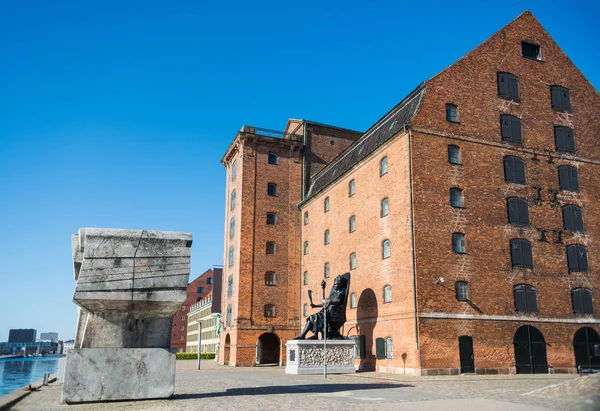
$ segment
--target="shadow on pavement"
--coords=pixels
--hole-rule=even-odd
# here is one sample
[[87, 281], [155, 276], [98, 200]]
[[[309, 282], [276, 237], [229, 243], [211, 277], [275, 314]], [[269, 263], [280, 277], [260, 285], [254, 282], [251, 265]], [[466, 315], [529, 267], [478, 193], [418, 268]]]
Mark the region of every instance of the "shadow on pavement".
[[273, 395], [286, 394], [306, 394], [331, 393], [347, 391], [361, 391], [368, 390], [397, 388], [414, 387], [413, 385], [401, 384], [307, 384], [309, 385], [269, 386], [259, 387], [237, 388], [229, 389], [223, 392], [212, 392], [193, 394], [176, 394], [171, 398], [174, 400], [180, 400], [233, 396]]

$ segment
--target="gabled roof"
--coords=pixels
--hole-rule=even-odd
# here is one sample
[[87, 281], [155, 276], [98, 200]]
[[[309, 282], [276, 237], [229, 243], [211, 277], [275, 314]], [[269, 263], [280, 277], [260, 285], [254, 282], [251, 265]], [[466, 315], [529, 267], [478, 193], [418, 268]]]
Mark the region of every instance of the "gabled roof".
[[420, 107], [426, 88], [424, 82], [412, 92], [365, 133], [327, 166], [320, 173], [315, 176], [308, 192], [302, 203], [308, 200], [322, 190], [342, 176], [355, 165], [372, 153], [380, 146], [400, 131], [417, 113]]

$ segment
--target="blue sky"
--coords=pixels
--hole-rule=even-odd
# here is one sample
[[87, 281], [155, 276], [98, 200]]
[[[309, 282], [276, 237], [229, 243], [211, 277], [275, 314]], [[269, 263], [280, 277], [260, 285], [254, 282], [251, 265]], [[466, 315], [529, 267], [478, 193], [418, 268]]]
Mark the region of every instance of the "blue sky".
[[600, 87], [599, 3], [594, 1], [416, 2], [270, 2], [36, 1], [4, 0], [0, 2], [0, 224], [0, 341], [6, 341], [9, 328], [36, 328], [38, 332], [57, 331], [63, 339], [74, 337], [77, 307], [71, 302], [74, 289], [69, 236], [80, 227], [137, 228], [193, 232], [192, 278], [222, 261], [225, 172], [219, 161], [234, 136], [243, 124], [281, 130], [290, 116], [364, 131], [422, 81], [447, 67], [528, 8], [596, 88]]

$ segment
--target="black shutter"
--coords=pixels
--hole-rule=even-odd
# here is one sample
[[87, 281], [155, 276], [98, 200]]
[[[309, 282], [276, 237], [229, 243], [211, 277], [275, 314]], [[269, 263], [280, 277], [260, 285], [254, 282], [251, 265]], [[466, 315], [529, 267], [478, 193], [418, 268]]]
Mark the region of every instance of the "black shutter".
[[584, 289], [579, 288], [571, 290], [572, 297], [573, 313], [576, 314], [583, 314], [584, 312], [582, 296], [582, 290]]
[[559, 151], [567, 151], [566, 148], [565, 138], [564, 131], [565, 127], [555, 127], [554, 129], [556, 150]]
[[508, 182], [514, 182], [516, 181], [515, 174], [515, 166], [514, 157], [509, 156], [504, 158], [504, 167], [505, 181]]
[[567, 247], [568, 272], [579, 272], [577, 246], [575, 245], [571, 245]]
[[533, 268], [532, 248], [531, 243], [525, 240], [520, 240], [521, 244], [522, 262], [522, 266], [526, 268]]
[[559, 174], [559, 185], [561, 190], [569, 190], [569, 173], [568, 166], [561, 166], [558, 168]]
[[525, 286], [523, 285], [518, 285], [514, 287], [514, 291], [515, 309], [516, 311], [523, 312], [527, 311], [526, 299], [525, 290]]
[[522, 126], [521, 119], [517, 118], [518, 117], [511, 116], [510, 119], [511, 119], [512, 139], [513, 142], [522, 143]]
[[579, 191], [579, 182], [577, 169], [573, 167], [569, 166], [568, 165], [569, 181], [569, 190], [572, 191]]
[[590, 290], [586, 289], [581, 289], [581, 295], [583, 314], [593, 314], [592, 292]]
[[507, 201], [508, 223], [512, 225], [518, 225], [519, 223], [519, 218], [518, 199], [513, 197], [514, 198], [508, 198]]
[[575, 146], [573, 130], [569, 128], [565, 127], [563, 129], [564, 142], [565, 146], [565, 151], [574, 153], [575, 151]]
[[514, 158], [515, 181], [515, 183], [522, 184], [526, 184], [525, 171], [525, 165], [524, 160], [523, 160], [519, 158]]
[[515, 76], [514, 76], [510, 74], [507, 75], [508, 81], [509, 98], [514, 99], [519, 99], [519, 95], [518, 80]]
[[498, 73], [497, 77], [498, 83], [498, 94], [501, 96], [505, 97], [509, 97], [509, 89], [508, 74], [506, 73]]
[[512, 127], [511, 116], [507, 115], [501, 115], [501, 135], [503, 140], [509, 141], [513, 141], [512, 134]]
[[557, 110], [561, 109], [561, 87], [557, 86], [551, 86], [551, 95], [552, 109], [556, 109]]
[[534, 287], [530, 286], [525, 286], [526, 301], [527, 307], [527, 311], [530, 312], [536, 312], [538, 311], [537, 306], [537, 301], [536, 290]]
[[512, 265], [518, 267], [522, 266], [522, 260], [521, 251], [520, 240], [516, 239], [515, 240], [511, 240], [510, 244]]
[[571, 109], [570, 100], [570, 92], [568, 88], [565, 88], [561, 87], [561, 108], [564, 110], [569, 110]]
[[385, 342], [384, 338], [376, 338], [376, 358], [379, 359], [385, 359]]
[[563, 215], [563, 225], [565, 230], [572, 230], [574, 229], [573, 206], [571, 205], [567, 205], [562, 207]]
[[588, 266], [587, 251], [585, 247], [577, 244], [577, 248], [578, 260], [579, 271], [583, 272], [587, 272], [588, 270]]
[[572, 212], [573, 225], [573, 229], [576, 231], [580, 231], [580, 232], [584, 231], [584, 227], [582, 215], [582, 211], [579, 207], [575, 206], [571, 206]]
[[519, 219], [518, 224], [521, 225], [525, 225], [525, 226], [530, 224], [529, 218], [528, 205], [527, 201], [523, 199], [518, 199], [518, 217]]

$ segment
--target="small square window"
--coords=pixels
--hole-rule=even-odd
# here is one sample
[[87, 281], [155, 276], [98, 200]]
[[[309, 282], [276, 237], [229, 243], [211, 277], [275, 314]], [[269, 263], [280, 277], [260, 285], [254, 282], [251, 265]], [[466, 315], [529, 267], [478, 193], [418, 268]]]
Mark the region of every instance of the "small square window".
[[204, 287], [197, 287], [197, 292], [199, 293], [203, 293], [204, 291]]
[[268, 183], [268, 195], [271, 196], [277, 196], [277, 184], [273, 183]]
[[266, 254], [276, 254], [276, 243], [274, 242], [267, 242], [266, 245]]
[[272, 212], [268, 212], [267, 215], [267, 225], [275, 225], [276, 223], [276, 213]]
[[522, 56], [531, 59], [537, 60], [541, 60], [541, 49], [539, 45], [535, 43], [527, 41], [522, 41]]
[[458, 115], [457, 106], [452, 104], [446, 104], [446, 117], [447, 121], [452, 122], [458, 123]]
[[268, 155], [268, 164], [278, 165], [278, 156], [276, 153], [270, 152]]
[[212, 278], [210, 277], [208, 278], [207, 279], [207, 284], [212, 284]]

